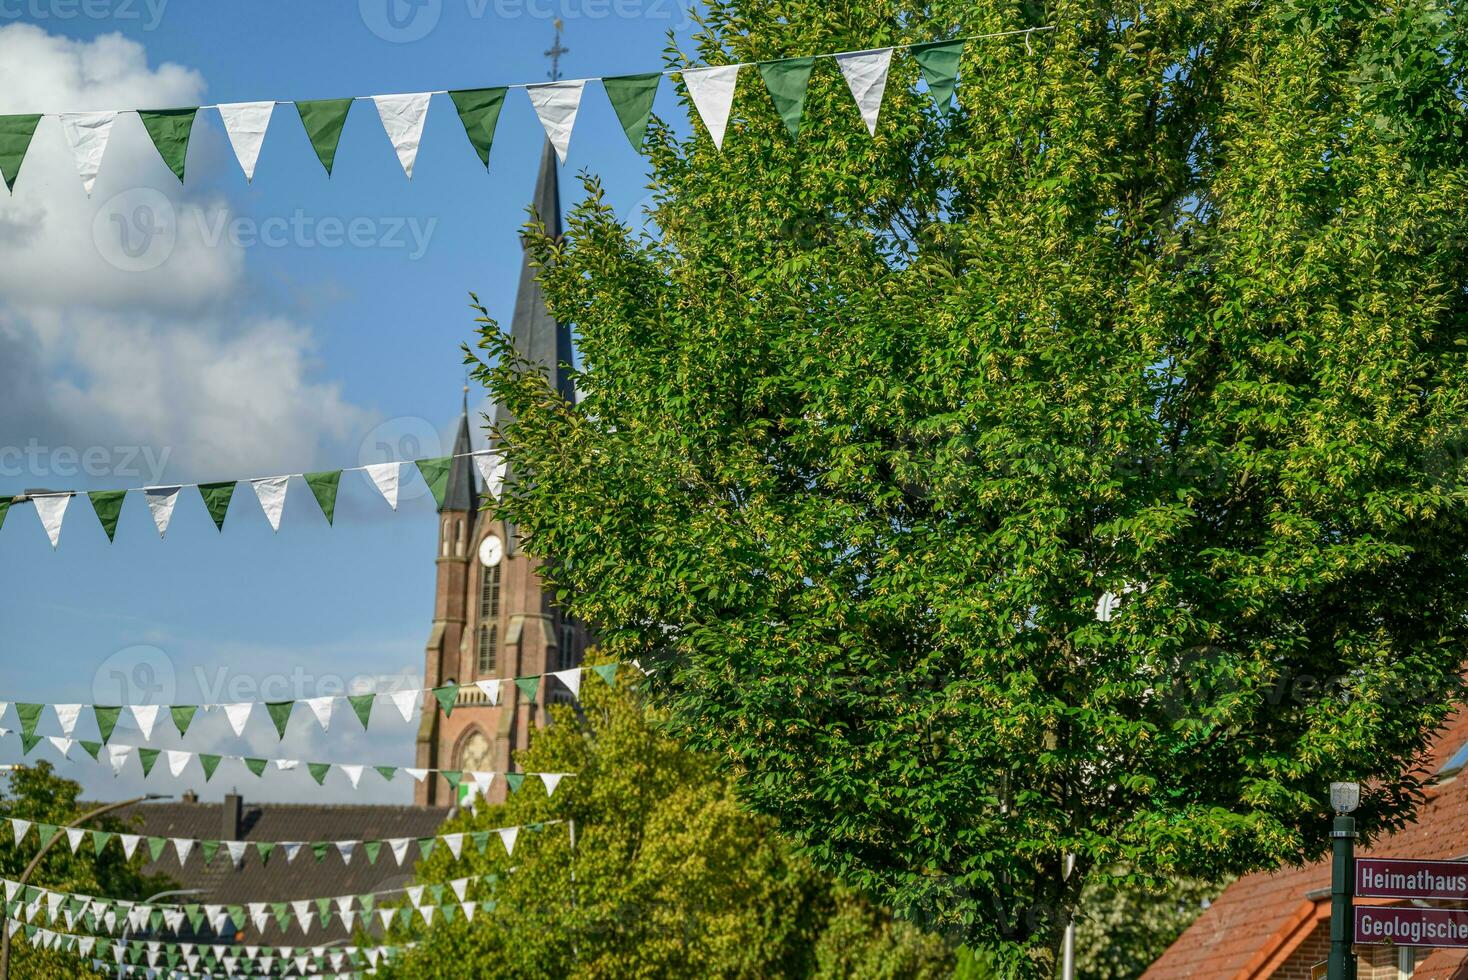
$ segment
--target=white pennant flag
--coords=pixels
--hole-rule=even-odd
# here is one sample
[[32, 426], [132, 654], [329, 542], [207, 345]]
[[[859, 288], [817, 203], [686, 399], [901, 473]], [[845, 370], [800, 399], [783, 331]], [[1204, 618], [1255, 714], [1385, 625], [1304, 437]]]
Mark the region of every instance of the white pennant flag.
[[351, 861], [357, 842], [355, 841], [336, 841], [336, 846], [342, 858], [344, 864], [349, 865]]
[[169, 525], [181, 487], [177, 486], [144, 488], [145, 499], [161, 537], [164, 536]]
[[874, 136], [893, 53], [891, 47], [873, 50], [837, 54], [835, 58], [853, 96], [870, 134]]
[[79, 704], [58, 704], [53, 706], [57, 718], [64, 735], [69, 737], [72, 735], [83, 706]]
[[508, 856], [512, 854], [518, 835], [519, 827], [510, 827], [497, 830], [497, 832], [505, 847]]
[[478, 687], [486, 696], [491, 705], [498, 705], [502, 683], [500, 679], [484, 680], [474, 682], [476, 687]]
[[728, 65], [681, 70], [681, 74], [689, 95], [717, 149], [721, 149], [734, 96], [740, 65]]
[[340, 764], [337, 768], [347, 775], [354, 789], [356, 789], [361, 776], [365, 767], [359, 764]]
[[464, 835], [460, 833], [444, 835], [442, 838], [455, 860], [459, 859], [461, 855]]
[[131, 751], [131, 747], [124, 745], [108, 745], [109, 759], [114, 770], [115, 774], [119, 774], [124, 766]]
[[483, 796], [487, 799], [488, 793], [495, 774], [494, 772], [475, 771], [470, 774], [481, 796]]
[[436, 909], [434, 906], [423, 906], [418, 909], [425, 924], [430, 926]]
[[462, 903], [462, 910], [467, 921], [472, 923], [479, 903], [472, 901]]
[[373, 483], [394, 510], [397, 506], [401, 463], [397, 462], [388, 462], [366, 465], [364, 469]]
[[450, 885], [457, 898], [461, 903], [465, 900], [468, 882], [469, 878], [461, 878], [450, 881]]
[[378, 913], [384, 929], [390, 928], [394, 918], [398, 913], [398, 909], [379, 909]]
[[293, 863], [304, 844], [295, 842], [285, 842], [280, 845], [284, 850], [288, 864]]
[[36, 512], [54, 549], [58, 544], [65, 512], [72, 496], [70, 493], [37, 495], [32, 497]]
[[398, 866], [402, 865], [406, 855], [407, 849], [410, 843], [410, 839], [404, 838], [390, 839], [388, 843], [392, 853]]
[[69, 751], [73, 744], [73, 740], [69, 738], [58, 736], [47, 736], [47, 740], [55, 747], [62, 756], [69, 759]]
[[193, 756], [193, 752], [177, 750], [165, 750], [168, 757], [168, 764], [171, 775], [175, 777], [180, 776], [190, 760]]
[[82, 181], [86, 195], [91, 195], [108, 142], [111, 128], [116, 116], [116, 112], [60, 113], [60, 120], [66, 140], [75, 157], [77, 169]]
[[423, 896], [426, 886], [418, 885], [416, 886], [408, 886], [405, 890], [409, 898], [410, 905], [416, 907], [421, 905]]
[[75, 854], [86, 834], [85, 828], [66, 828], [66, 832], [71, 852]]
[[237, 866], [241, 865], [244, 859], [248, 843], [243, 841], [225, 841], [225, 846], [232, 863]]
[[119, 834], [119, 838], [126, 858], [131, 860], [141, 839], [140, 835], [124, 834]]
[[159, 705], [132, 705], [131, 710], [135, 722], [142, 734], [145, 741], [149, 741], [155, 725], [159, 710]]
[[560, 162], [565, 163], [569, 143], [585, 85], [585, 80], [568, 80], [528, 85], [525, 88], [549, 140], [554, 147]]
[[411, 721], [412, 715], [416, 707], [421, 691], [414, 689], [392, 692], [388, 696], [402, 716], [405, 722]]
[[[11, 821], [14, 833], [14, 842], [16, 846], [19, 846], [33, 824], [31, 821], [12, 817]], [[13, 895], [8, 894], [8, 886], [7, 888], [7, 901], [13, 900]]]
[[255, 169], [274, 106], [274, 101], [221, 104], [217, 108], [237, 158], [248, 181], [252, 181]]
[[419, 768], [405, 767], [402, 771], [406, 773], [418, 783], [422, 783], [426, 777], [429, 770], [425, 768]]
[[253, 706], [253, 702], [240, 702], [221, 705], [224, 711], [231, 727], [237, 737], [241, 737]]
[[[582, 673], [582, 669], [580, 667], [552, 672], [552, 676], [560, 680], [570, 691], [574, 697], [579, 697], [579, 691]], [[566, 651], [562, 651], [562, 656], [566, 655]]]
[[305, 702], [314, 715], [324, 732], [328, 731], [335, 697], [329, 696], [307, 698]]
[[194, 846], [194, 840], [186, 838], [174, 838], [172, 842], [177, 853], [180, 866], [184, 865]]
[[550, 797], [558, 786], [565, 774], [563, 773], [539, 773], [546, 791], [547, 797]]
[[289, 476], [254, 479], [250, 481], [261, 507], [271, 526], [273, 531], [278, 531], [281, 520], [289, 482]]
[[309, 900], [297, 900], [290, 903], [292, 909], [298, 922], [302, 923], [304, 932], [305, 923], [309, 916]]
[[507, 462], [500, 453], [490, 450], [484, 450], [473, 453], [472, 457], [485, 485], [485, 491], [491, 498], [496, 500], [500, 498], [507, 466]]
[[412, 178], [414, 165], [420, 144], [431, 97], [430, 93], [373, 96], [373, 100], [378, 110], [381, 121], [407, 177]]

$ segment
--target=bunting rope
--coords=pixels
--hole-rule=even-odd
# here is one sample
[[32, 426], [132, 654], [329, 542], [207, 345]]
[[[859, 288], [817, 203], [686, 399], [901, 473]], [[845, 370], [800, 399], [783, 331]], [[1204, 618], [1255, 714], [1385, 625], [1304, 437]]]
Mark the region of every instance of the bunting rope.
[[[609, 686], [614, 686], [618, 664], [612, 663], [513, 677], [485, 679], [464, 684], [452, 683], [431, 688], [407, 688], [397, 691], [334, 695], [276, 701], [246, 701], [210, 704], [170, 704], [98, 705], [0, 701], [0, 722], [13, 706], [27, 752], [45, 737], [66, 755], [81, 717], [90, 708], [101, 744], [107, 744], [126, 710], [145, 741], [150, 741], [161, 713], [165, 708], [180, 736], [186, 736], [201, 708], [207, 714], [223, 711], [235, 736], [241, 738], [251, 715], [262, 706], [282, 741], [296, 704], [306, 705], [324, 733], [329, 730], [335, 706], [345, 701], [366, 731], [376, 702], [380, 697], [392, 702], [406, 724], [422, 701], [424, 706], [435, 705], [449, 717], [457, 705], [459, 693], [472, 688], [481, 692], [491, 706], [501, 705], [503, 690], [518, 691], [530, 705], [537, 703], [543, 678], [553, 678], [578, 699], [584, 672], [593, 672]], [[36, 735], [36, 730], [47, 707], [51, 710], [62, 732], [62, 737]]]
[[[228, 509], [238, 483], [249, 482], [273, 531], [279, 530], [289, 484], [293, 477], [303, 479], [329, 525], [333, 523], [341, 476], [345, 472], [363, 471], [393, 510], [397, 510], [403, 467], [412, 462], [430, 490], [437, 508], [442, 511], [452, 460], [470, 457], [485, 482], [485, 492], [493, 499], [500, 499], [507, 464], [496, 449], [406, 461], [392, 461], [333, 470], [211, 482], [93, 491], [36, 491], [0, 498], [0, 528], [12, 504], [31, 502], [54, 550], [58, 545], [62, 526], [71, 498], [85, 494], [110, 541], [114, 541], [123, 503], [128, 493], [142, 493], [161, 539], [166, 535], [181, 491], [196, 488], [217, 530], [222, 531]], [[0, 146], [5, 137], [0, 130]]]
[[[58, 833], [65, 833], [72, 854], [77, 854], [85, 840], [91, 839], [94, 854], [100, 857], [115, 838], [126, 859], [130, 860], [145, 841], [151, 861], [158, 862], [172, 843], [181, 868], [196, 850], [206, 867], [222, 852], [235, 867], [242, 866], [248, 854], [253, 850], [266, 865], [278, 849], [290, 865], [302, 852], [311, 853], [319, 864], [334, 847], [346, 866], [359, 850], [373, 867], [385, 846], [401, 868], [411, 847], [416, 845], [421, 860], [427, 860], [441, 844], [457, 862], [462, 857], [466, 840], [482, 855], [486, 853], [492, 835], [499, 838], [507, 857], [512, 855], [521, 831], [535, 832], [567, 822], [558, 819], [500, 828], [409, 838], [385, 838], [325, 841], [253, 841], [160, 837], [63, 826], [11, 817], [10, 822], [15, 846], [19, 848], [35, 828], [39, 846], [45, 848]], [[14, 899], [7, 892], [7, 901]]]
[[[262, 777], [267, 765], [279, 771], [294, 771], [304, 765], [318, 785], [324, 785], [326, 776], [333, 770], [341, 771], [356, 789], [363, 773], [370, 768], [389, 783], [400, 770], [421, 783], [431, 772], [443, 776], [457, 793], [466, 775], [470, 779], [479, 795], [486, 795], [496, 776], [503, 776], [511, 793], [518, 792], [527, 777], [540, 778], [548, 797], [552, 795], [562, 779], [576, 774], [563, 772], [510, 772], [463, 770], [313, 761], [284, 758], [263, 758], [198, 752], [187, 750], [155, 749], [118, 743], [107, 744], [109, 763], [118, 776], [136, 751], [145, 778], [150, 775], [160, 757], [167, 758], [170, 775], [179, 777], [194, 758], [198, 757], [208, 782], [223, 760], [241, 763], [255, 776]], [[100, 762], [101, 743], [77, 741], [94, 760]], [[0, 730], [0, 737], [12, 734], [7, 730]]]
[[452, 100], [470, 143], [486, 169], [499, 117], [509, 90], [524, 90], [560, 161], [564, 164], [586, 84], [599, 81], [633, 149], [641, 151], [660, 81], [664, 76], [679, 75], [716, 149], [721, 149], [740, 70], [757, 68], [776, 110], [794, 138], [798, 137], [809, 78], [817, 59], [835, 59], [870, 133], [874, 136], [894, 50], [904, 50], [914, 57], [939, 112], [947, 112], [953, 102], [964, 45], [970, 41], [1024, 36], [1028, 48], [1030, 35], [1055, 29], [1043, 26], [936, 41], [717, 66], [676, 68], [631, 75], [593, 77], [482, 88], [313, 100], [272, 100], [172, 108], [0, 115], [0, 172], [11, 192], [42, 116], [56, 116], [87, 195], [91, 196], [117, 115], [135, 111], [165, 164], [182, 183], [193, 125], [200, 108], [217, 111], [247, 181], [251, 182], [275, 106], [294, 105], [316, 155], [330, 178], [347, 116], [355, 101], [372, 101], [404, 174], [411, 180], [432, 96], [445, 95]]
[[[150, 966], [157, 967], [156, 953], [169, 957], [170, 968], [192, 956], [191, 970], [201, 963], [208, 967], [225, 964], [229, 960], [251, 963], [262, 960], [294, 961], [299, 957], [327, 957], [328, 951], [343, 954], [343, 962], [350, 960], [355, 965], [365, 963], [373, 967], [384, 958], [391, 959], [404, 950], [417, 947], [415, 942], [366, 946], [352, 945], [340, 947], [234, 943], [224, 944], [127, 939], [116, 940], [91, 934], [61, 931], [38, 926], [27, 928], [27, 940], [35, 944], [34, 935], [45, 941], [56, 940], [51, 947], [90, 956], [100, 940], [102, 945], [111, 948], [118, 964], [125, 958], [136, 964], [146, 955]], [[478, 910], [491, 911], [494, 903], [470, 903]], [[20, 923], [11, 927], [13, 934], [21, 928]], [[79, 940], [75, 943], [65, 943], [66, 939]], [[268, 974], [272, 964], [263, 966]]]

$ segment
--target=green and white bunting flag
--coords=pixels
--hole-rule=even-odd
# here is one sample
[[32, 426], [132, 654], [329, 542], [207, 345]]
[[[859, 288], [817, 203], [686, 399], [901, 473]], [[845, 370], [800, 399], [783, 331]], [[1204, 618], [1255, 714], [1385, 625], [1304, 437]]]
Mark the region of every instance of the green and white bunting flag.
[[164, 537], [170, 524], [180, 491], [181, 486], [143, 488], [145, 500], [157, 528], [160, 538]]
[[401, 469], [401, 463], [397, 461], [366, 465], [362, 468], [370, 480], [393, 510], [397, 509], [398, 504]]
[[329, 525], [333, 523], [335, 506], [342, 470], [305, 473], [303, 477], [322, 511]]
[[126, 491], [122, 490], [111, 490], [109, 491], [92, 491], [87, 494], [97, 516], [110, 542], [115, 540], [116, 529]]
[[199, 484], [198, 489], [205, 505], [218, 530], [222, 532], [224, 520], [236, 485], [236, 481], [225, 481], [214, 483]]
[[[560, 161], [564, 163], [587, 83], [600, 82], [621, 127], [634, 149], [642, 148], [662, 75], [680, 75], [693, 107], [717, 149], [722, 145], [742, 64], [668, 69], [658, 72], [465, 89], [358, 97], [372, 101], [404, 175], [411, 179], [423, 137], [425, 120], [434, 94], [449, 95], [473, 149], [487, 169], [499, 116], [510, 88], [524, 91]], [[755, 63], [778, 112], [793, 137], [800, 133], [809, 75], [816, 59], [831, 58], [837, 62], [870, 133], [874, 134], [894, 50], [910, 52], [940, 113], [952, 106], [965, 44], [983, 38], [1015, 38], [1053, 29], [1048, 26], [869, 50], [824, 53]], [[208, 106], [136, 111], [165, 164], [183, 181], [191, 130], [200, 108], [217, 110], [245, 177], [252, 180], [277, 101], [255, 101]], [[88, 196], [93, 191], [117, 112], [69, 112], [59, 114], [62, 131]], [[332, 172], [344, 126], [355, 98], [292, 101], [313, 149], [329, 177]], [[42, 113], [0, 115], [0, 175], [13, 191]]]
[[32, 495], [30, 498], [53, 549], [57, 548], [65, 513], [72, 497], [71, 493]]

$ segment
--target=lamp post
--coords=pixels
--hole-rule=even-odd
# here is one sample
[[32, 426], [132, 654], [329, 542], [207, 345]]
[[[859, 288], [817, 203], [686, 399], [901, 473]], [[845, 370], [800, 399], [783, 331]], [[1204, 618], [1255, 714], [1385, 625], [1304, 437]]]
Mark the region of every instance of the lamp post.
[[[170, 798], [162, 794], [146, 794], [144, 796], [103, 805], [85, 813], [60, 829], [75, 828], [97, 817], [113, 811], [148, 801]], [[11, 945], [11, 933], [7, 923], [0, 931], [0, 980], [9, 980], [9, 965]], [[49, 851], [64, 835], [58, 832], [32, 859], [19, 878], [19, 885], [24, 886]]]
[[1360, 788], [1356, 782], [1339, 782], [1330, 784], [1331, 805], [1336, 814], [1331, 832], [1333, 857], [1332, 864], [1330, 947], [1327, 969], [1328, 980], [1356, 980], [1356, 967], [1352, 946], [1354, 881], [1354, 845], [1356, 830], [1353, 814], [1359, 804]]

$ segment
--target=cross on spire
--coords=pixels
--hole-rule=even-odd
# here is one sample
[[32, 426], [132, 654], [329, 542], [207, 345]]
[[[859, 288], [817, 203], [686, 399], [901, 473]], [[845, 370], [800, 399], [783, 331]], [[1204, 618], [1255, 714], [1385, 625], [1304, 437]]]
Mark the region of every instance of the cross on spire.
[[559, 17], [553, 21], [554, 31], [554, 39], [552, 47], [543, 53], [551, 59], [551, 66], [549, 76], [552, 81], [559, 81], [561, 76], [559, 66], [560, 56], [569, 53], [570, 49], [561, 45], [561, 34], [563, 27], [563, 22]]

